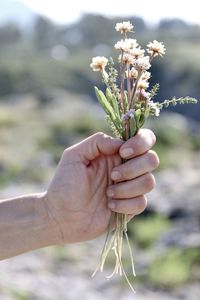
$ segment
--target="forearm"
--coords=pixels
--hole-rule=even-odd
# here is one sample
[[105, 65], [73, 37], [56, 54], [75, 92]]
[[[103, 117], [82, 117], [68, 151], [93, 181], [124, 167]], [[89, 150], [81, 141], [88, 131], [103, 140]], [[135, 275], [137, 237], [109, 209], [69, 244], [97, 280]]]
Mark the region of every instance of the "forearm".
[[48, 207], [42, 194], [36, 194], [32, 195], [27, 195], [10, 199], [0, 201], [0, 260], [14, 256], [29, 251], [51, 245], [58, 244], [61, 239], [61, 235], [58, 224], [54, 223], [49, 214]]

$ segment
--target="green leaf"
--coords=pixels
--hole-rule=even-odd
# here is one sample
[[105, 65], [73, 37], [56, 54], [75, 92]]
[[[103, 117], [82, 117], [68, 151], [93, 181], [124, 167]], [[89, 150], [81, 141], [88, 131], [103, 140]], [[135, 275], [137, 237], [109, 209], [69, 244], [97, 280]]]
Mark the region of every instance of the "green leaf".
[[103, 92], [96, 87], [95, 88], [95, 92], [99, 102], [106, 113], [109, 116], [117, 130], [121, 135], [122, 132], [121, 121], [119, 117], [114, 111], [111, 105], [105, 96]]
[[132, 119], [131, 117], [129, 121], [130, 127], [130, 137], [132, 137], [136, 135], [137, 131], [136, 121], [134, 117]]
[[143, 125], [145, 121], [145, 117], [144, 113], [142, 113], [140, 109], [139, 109], [135, 111], [134, 116], [136, 124], [136, 130], [138, 131]]
[[111, 92], [109, 88], [107, 88], [106, 91], [106, 97], [107, 99], [111, 105], [116, 115], [117, 114], [119, 116], [120, 116], [118, 102], [116, 98]]

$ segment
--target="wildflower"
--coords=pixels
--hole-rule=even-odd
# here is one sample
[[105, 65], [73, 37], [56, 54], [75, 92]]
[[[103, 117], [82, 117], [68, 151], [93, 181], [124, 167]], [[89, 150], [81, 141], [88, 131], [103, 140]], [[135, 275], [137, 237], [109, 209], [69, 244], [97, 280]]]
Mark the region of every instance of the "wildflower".
[[134, 109], [130, 109], [126, 114], [122, 115], [122, 120], [126, 121], [133, 117], [134, 115], [135, 110]]
[[151, 65], [149, 61], [149, 56], [143, 56], [145, 57], [141, 57], [135, 60], [133, 64], [134, 68], [140, 72], [147, 70], [151, 67]]
[[148, 81], [150, 79], [151, 75], [151, 73], [147, 71], [144, 71], [142, 74], [141, 79], [144, 80]]
[[134, 48], [138, 47], [138, 43], [136, 39], [132, 39], [128, 38], [130, 39], [125, 39], [125, 43], [126, 41], [130, 46], [130, 48]]
[[136, 59], [140, 58], [138, 57], [143, 57], [144, 55], [145, 50], [141, 49], [139, 48], [141, 47], [137, 48], [136, 47], [130, 50], [129, 51], [130, 54]]
[[134, 27], [130, 22], [131, 21], [126, 21], [128, 22], [123, 22], [117, 23], [115, 27], [116, 31], [120, 31], [118, 32], [123, 33], [131, 32]]
[[129, 54], [126, 53], [122, 55], [119, 55], [119, 59], [120, 63], [122, 58], [123, 63], [126, 64], [130, 65], [131, 64], [134, 62], [134, 58]]
[[144, 90], [148, 88], [149, 87], [149, 83], [147, 81], [143, 80], [139, 80], [138, 84], [138, 88], [140, 89], [144, 89]]
[[103, 56], [96, 56], [98, 57], [93, 57], [92, 60], [92, 64], [91, 62], [90, 66], [93, 70], [94, 71], [103, 71], [108, 62], [108, 59]]
[[162, 57], [165, 53], [166, 50], [164, 44], [161, 42], [156, 41], [158, 40], [154, 40], [154, 41], [149, 43], [147, 46], [147, 52], [153, 57], [158, 56], [158, 55]]
[[[131, 78], [135, 80], [138, 78], [138, 71], [133, 67], [132, 67], [129, 72], [129, 78]], [[126, 70], [126, 76], [128, 79], [128, 73]]]
[[[150, 93], [145, 91], [145, 89], [141, 89], [140, 93], [143, 98], [146, 99], [150, 99]], [[150, 101], [149, 100], [149, 102], [150, 102]]]

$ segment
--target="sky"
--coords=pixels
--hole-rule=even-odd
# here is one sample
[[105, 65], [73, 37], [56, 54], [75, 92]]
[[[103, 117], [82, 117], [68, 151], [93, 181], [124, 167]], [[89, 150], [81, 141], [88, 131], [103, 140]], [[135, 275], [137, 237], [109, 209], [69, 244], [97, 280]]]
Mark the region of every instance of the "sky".
[[26, 4], [35, 11], [40, 13], [58, 23], [64, 24], [74, 22], [84, 13], [97, 13], [109, 16], [138, 16], [142, 17], [150, 24], [154, 24], [158, 23], [160, 19], [167, 18], [179, 18], [191, 23], [195, 23], [200, 24], [199, 7], [198, 0], [191, 0], [187, 1], [179, 0], [168, 0], [164, 1], [160, 0], [140, 0], [136, 1], [132, 0], [119, 1], [107, 0], [97, 0], [99, 1], [91, 0], [53, 0], [18, 0]]

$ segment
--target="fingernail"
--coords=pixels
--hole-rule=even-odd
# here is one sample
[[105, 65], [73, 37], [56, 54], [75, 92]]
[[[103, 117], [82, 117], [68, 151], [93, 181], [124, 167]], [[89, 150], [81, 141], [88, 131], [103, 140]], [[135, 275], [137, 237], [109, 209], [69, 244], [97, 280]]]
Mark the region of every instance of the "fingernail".
[[121, 151], [121, 155], [125, 158], [131, 156], [134, 152], [135, 151], [131, 148], [126, 148], [122, 150]]
[[112, 201], [108, 203], [108, 207], [111, 209], [115, 209], [116, 207], [116, 203], [113, 201]]
[[111, 179], [114, 180], [119, 180], [121, 177], [121, 175], [119, 171], [113, 171], [111, 174]]
[[113, 197], [114, 195], [114, 194], [113, 190], [109, 189], [107, 191], [107, 196], [109, 197]]

